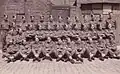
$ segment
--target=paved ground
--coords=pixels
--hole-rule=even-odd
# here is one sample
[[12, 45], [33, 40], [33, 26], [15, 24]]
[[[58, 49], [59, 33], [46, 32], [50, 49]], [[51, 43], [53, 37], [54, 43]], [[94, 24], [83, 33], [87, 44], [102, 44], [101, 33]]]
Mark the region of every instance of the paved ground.
[[68, 62], [67, 63], [61, 62], [57, 62], [53, 61], [51, 62], [46, 60], [41, 62], [35, 62], [33, 63], [32, 61], [28, 62], [24, 61], [20, 62], [21, 61], [17, 61], [14, 63], [10, 62], [12, 63], [7, 63], [1, 60], [0, 61], [0, 74], [120, 74], [120, 60], [110, 59], [104, 61], [104, 62], [97, 60], [99, 59], [94, 60], [96, 61], [90, 62], [85, 59], [84, 63], [82, 64], [72, 64]]

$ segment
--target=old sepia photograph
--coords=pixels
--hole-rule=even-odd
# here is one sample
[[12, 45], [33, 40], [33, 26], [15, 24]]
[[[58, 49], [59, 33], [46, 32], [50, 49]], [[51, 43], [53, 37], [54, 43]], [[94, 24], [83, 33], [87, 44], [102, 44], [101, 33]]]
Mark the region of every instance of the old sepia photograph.
[[0, 74], [120, 74], [120, 0], [0, 0]]

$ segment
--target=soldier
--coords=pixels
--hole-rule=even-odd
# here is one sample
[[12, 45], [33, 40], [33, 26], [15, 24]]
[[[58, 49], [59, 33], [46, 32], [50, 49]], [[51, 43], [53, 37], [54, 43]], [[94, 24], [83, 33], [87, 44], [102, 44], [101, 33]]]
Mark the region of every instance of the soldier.
[[75, 52], [74, 49], [73, 49], [70, 47], [64, 47], [65, 51], [66, 58], [65, 62], [69, 61], [73, 64], [76, 62], [72, 59], [74, 58], [72, 57]]
[[10, 62], [15, 62], [16, 60], [17, 55], [18, 57], [19, 45], [15, 44], [11, 44], [9, 45], [4, 49], [7, 49], [3, 51], [3, 56], [7, 58], [7, 62], [9, 63]]
[[96, 29], [100, 31], [103, 29], [103, 24], [104, 24], [102, 19], [102, 15], [99, 15], [99, 19], [97, 23], [96, 24]]
[[106, 21], [106, 29], [109, 29], [110, 30], [114, 28], [115, 30], [116, 28], [116, 21], [112, 19], [112, 13], [109, 13], [109, 16], [107, 20]]
[[34, 22], [34, 19], [35, 17], [31, 15], [30, 17], [30, 21], [33, 22]]
[[25, 17], [26, 16], [22, 16], [22, 22], [25, 23], [26, 22]]
[[95, 54], [96, 56], [97, 48], [96, 50], [95, 45], [93, 41], [92, 37], [88, 32], [87, 38], [88, 36], [88, 42], [84, 44], [85, 46], [85, 51], [86, 49], [85, 54], [89, 61], [95, 60], [94, 59]]
[[26, 28], [27, 31], [30, 30], [34, 29], [33, 28], [32, 23], [27, 23]]
[[73, 52], [73, 56], [72, 57], [78, 61], [84, 62], [83, 61], [82, 57], [85, 51], [84, 45], [83, 41], [79, 40], [75, 43], [75, 46], [73, 46], [73, 50], [74, 48]]
[[106, 40], [103, 39], [104, 35], [103, 34], [98, 36], [98, 40], [99, 41], [95, 42], [95, 47], [97, 50], [96, 55], [94, 55], [102, 61], [104, 61], [104, 58], [107, 52], [107, 50], [105, 46], [105, 42], [104, 41]]
[[48, 30], [48, 23], [44, 21], [44, 16], [40, 16], [39, 29], [40, 30]]
[[75, 30], [80, 30], [81, 28], [81, 23], [79, 22], [79, 18], [77, 17], [75, 17], [75, 22], [76, 23], [72, 24], [72, 29]]
[[67, 17], [66, 29], [69, 30], [71, 29], [72, 21], [71, 23], [71, 18], [69, 17]]
[[115, 54], [113, 49], [112, 48], [110, 42], [109, 44], [109, 40], [106, 40], [106, 46], [105, 44], [107, 51], [104, 58], [108, 58], [106, 59], [111, 58], [115, 58]]
[[17, 35], [17, 30], [14, 28], [12, 28], [8, 33], [12, 35], [13, 36]]
[[33, 43], [27, 42], [25, 41], [27, 40], [23, 40], [23, 44], [21, 45], [20, 46], [20, 50], [21, 60], [20, 58], [21, 62], [23, 60], [29, 61], [29, 59], [28, 59], [31, 52], [31, 48], [32, 50], [31, 45]]
[[7, 30], [7, 32], [10, 28], [9, 20], [8, 19], [7, 15], [4, 15], [4, 19], [1, 23], [1, 28]]
[[28, 28], [28, 23], [27, 22], [23, 20], [23, 22], [20, 22], [19, 29], [20, 27], [22, 31], [25, 32]]
[[44, 55], [43, 60], [46, 59], [50, 59], [48, 60], [52, 61], [52, 58], [50, 54], [54, 51], [53, 50], [51, 44], [49, 44], [50, 39], [49, 41], [47, 38], [47, 41], [43, 42], [43, 47], [42, 45], [43, 49], [42, 47], [42, 52]]
[[85, 24], [83, 23], [81, 23], [81, 28], [80, 29], [81, 31], [85, 31]]
[[8, 33], [6, 37], [6, 41], [5, 39], [6, 45], [7, 45], [11, 44], [13, 41], [12, 35]]
[[16, 26], [16, 21], [17, 23], [16, 16], [17, 15], [13, 15], [12, 18], [12, 27], [15, 28]]
[[60, 61], [60, 60], [64, 61], [64, 58], [63, 57], [65, 53], [65, 51], [61, 46], [57, 46], [56, 51], [57, 57], [56, 61]]
[[74, 47], [75, 43], [73, 42], [71, 42], [68, 46], [67, 41], [63, 41], [62, 47], [63, 45], [63, 51], [64, 55], [61, 57], [63, 58], [65, 62], [69, 61], [73, 64], [76, 62], [74, 61], [72, 55], [73, 57], [74, 52], [75, 54]]
[[95, 25], [95, 21], [89, 21], [91, 22], [87, 25], [89, 25], [88, 29], [91, 31], [94, 31]]
[[54, 22], [53, 17], [54, 16], [50, 15], [48, 25], [49, 23], [48, 27], [50, 28], [47, 29], [52, 30], [57, 30], [57, 23]]
[[3, 20], [8, 20], [8, 16], [9, 15], [5, 14], [4, 13]]
[[35, 41], [32, 45], [32, 52], [34, 56], [33, 62], [34, 61], [36, 60], [40, 62], [40, 60], [39, 56], [41, 52], [41, 49], [39, 48], [41, 48], [39, 44], [39, 40], [37, 36], [35, 36]]
[[61, 16], [58, 16], [59, 21], [58, 19], [57, 29], [59, 30], [63, 30], [63, 24], [64, 26], [63, 19]]
[[119, 46], [116, 46], [116, 50], [114, 51], [116, 56], [115, 58], [118, 59], [120, 59], [120, 52], [119, 48], [120, 50]]

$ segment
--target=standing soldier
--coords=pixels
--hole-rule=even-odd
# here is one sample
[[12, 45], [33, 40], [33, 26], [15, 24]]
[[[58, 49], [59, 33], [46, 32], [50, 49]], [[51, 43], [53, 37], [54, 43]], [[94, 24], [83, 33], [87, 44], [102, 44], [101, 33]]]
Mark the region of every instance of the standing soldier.
[[16, 15], [13, 15], [12, 18], [12, 27], [15, 28], [16, 28], [16, 24], [17, 20], [16, 19]]
[[78, 17], [75, 17], [75, 22], [72, 27], [74, 28], [72, 29], [79, 30], [81, 29], [81, 24]]
[[71, 23], [71, 18], [69, 17], [67, 17], [66, 29], [69, 30], [71, 29], [72, 21]]
[[112, 18], [112, 13], [109, 13], [109, 16], [107, 20], [106, 21], [106, 29], [107, 29], [111, 30], [112, 28], [116, 29], [116, 20], [115, 22]]
[[97, 23], [96, 24], [96, 29], [100, 31], [104, 28], [103, 25], [104, 24], [102, 19], [102, 15], [103, 14], [99, 15], [99, 19]]
[[57, 29], [59, 30], [63, 30], [63, 24], [64, 26], [63, 19], [61, 16], [58, 16], [59, 21], [58, 19]]
[[57, 23], [54, 22], [53, 17], [54, 16], [50, 15], [48, 25], [48, 29], [51, 30], [57, 30]]
[[14, 23], [16, 23], [16, 15], [13, 15], [12, 18]]
[[35, 17], [31, 15], [30, 18], [30, 22], [34, 22], [34, 19]]
[[41, 15], [40, 17], [40, 21], [38, 25], [39, 25], [39, 30], [44, 30], [48, 29], [48, 25], [44, 20], [44, 16]]
[[27, 29], [27, 26], [28, 24], [25, 19], [25, 16], [22, 17], [22, 22], [20, 22], [20, 27], [24, 33]]
[[4, 19], [1, 23], [1, 28], [6, 30], [7, 32], [9, 29], [9, 23], [8, 16], [6, 15], [4, 15], [4, 18], [2, 19]]

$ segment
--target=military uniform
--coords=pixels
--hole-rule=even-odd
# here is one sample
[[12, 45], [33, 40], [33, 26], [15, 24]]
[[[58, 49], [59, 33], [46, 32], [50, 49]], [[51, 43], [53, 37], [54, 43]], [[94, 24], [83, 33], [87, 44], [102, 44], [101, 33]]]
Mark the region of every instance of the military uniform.
[[50, 59], [48, 60], [52, 61], [52, 57], [49, 55], [52, 53], [53, 49], [50, 48], [52, 47], [48, 44], [45, 44], [45, 45], [42, 51], [44, 55], [43, 60], [46, 59]]
[[32, 52], [34, 56], [34, 57], [33, 61], [37, 60], [40, 61], [40, 58], [39, 57], [42, 49], [41, 48], [39, 44], [40, 43], [36, 43], [32, 44]]
[[20, 45], [20, 54], [22, 58], [21, 57], [21, 61], [24, 60], [29, 61], [28, 57], [29, 58], [28, 56], [30, 55], [32, 47], [31, 49], [31, 43], [26, 43], [26, 41], [24, 45]]
[[60, 16], [58, 17], [59, 19], [57, 23], [57, 29], [59, 30], [63, 30], [64, 29], [63, 26], [65, 25], [63, 21], [63, 18]]
[[75, 28], [76, 30], [80, 30], [81, 28], [81, 24], [78, 18], [79, 17], [75, 17], [75, 24], [76, 24]]
[[66, 29], [69, 30], [71, 29], [72, 21], [71, 23], [71, 18], [69, 17], [68, 16], [66, 24], [64, 25], [66, 25]]
[[20, 45], [14, 44], [10, 44], [12, 45], [8, 45], [6, 49], [6, 52], [3, 53], [3, 57], [4, 55], [7, 59], [7, 61], [8, 63], [12, 61], [13, 62], [17, 59], [14, 59], [18, 56], [19, 46]]
[[10, 25], [8, 20], [3, 20], [1, 23], [1, 28], [8, 30], [10, 29], [9, 26]]
[[57, 23], [53, 21], [49, 21], [51, 22], [48, 22], [48, 29], [54, 31], [52, 30], [57, 30]]
[[83, 41], [79, 41], [75, 44], [74, 48], [73, 52], [74, 50], [73, 58], [77, 60], [78, 61], [84, 62], [83, 61], [83, 59], [82, 58], [84, 54], [86, 49], [84, 47], [84, 42]]
[[65, 54], [65, 49], [62, 48], [64, 47], [58, 46], [57, 45], [56, 51], [57, 57], [56, 61], [60, 61], [60, 60], [64, 61], [63, 55], [64, 57]]
[[7, 34], [6, 39], [5, 43], [6, 41], [6, 45], [8, 45], [13, 43], [13, 38], [11, 34]]

